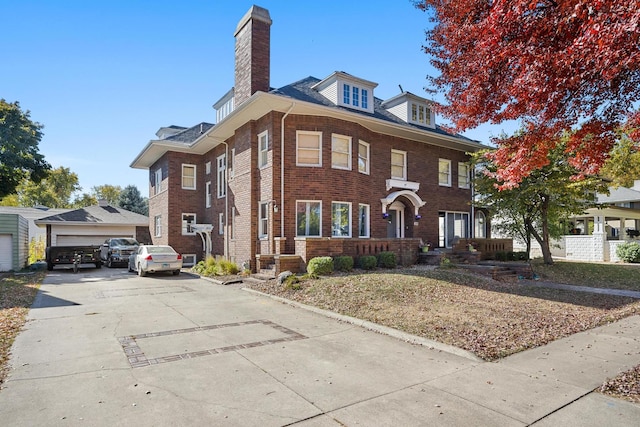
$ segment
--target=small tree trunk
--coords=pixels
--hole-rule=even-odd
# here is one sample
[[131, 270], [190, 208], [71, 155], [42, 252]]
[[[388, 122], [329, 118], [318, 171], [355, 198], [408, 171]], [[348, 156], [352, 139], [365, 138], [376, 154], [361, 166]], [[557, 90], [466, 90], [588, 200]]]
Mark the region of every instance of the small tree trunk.
[[546, 265], [553, 265], [553, 260], [550, 249], [549, 231], [548, 222], [548, 208], [549, 200], [548, 196], [544, 195], [541, 197], [542, 201], [540, 209], [540, 217], [542, 229], [542, 237], [534, 228], [530, 221], [527, 223], [527, 227], [536, 240], [540, 244], [543, 256], [543, 260]]

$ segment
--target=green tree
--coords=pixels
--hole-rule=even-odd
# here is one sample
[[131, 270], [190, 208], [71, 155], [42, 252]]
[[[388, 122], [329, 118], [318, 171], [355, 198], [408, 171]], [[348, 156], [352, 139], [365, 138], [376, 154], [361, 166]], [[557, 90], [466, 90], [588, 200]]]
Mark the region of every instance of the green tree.
[[98, 200], [93, 194], [83, 193], [81, 195], [76, 197], [73, 202], [72, 205], [73, 208], [81, 208], [89, 206], [98, 205]]
[[129, 185], [124, 188], [120, 194], [118, 202], [118, 206], [124, 209], [144, 215], [148, 215], [148, 199], [142, 197], [141, 193], [135, 185]]
[[69, 168], [60, 167], [50, 171], [47, 177], [38, 183], [36, 183], [29, 179], [24, 179], [16, 189], [18, 196], [19, 206], [30, 206], [41, 205], [53, 208], [72, 208], [71, 198], [74, 193], [81, 190], [77, 174], [71, 172]]
[[601, 174], [606, 178], [611, 180], [613, 186], [618, 186], [629, 187], [633, 186], [635, 180], [640, 179], [640, 153], [636, 144], [628, 137], [626, 133], [622, 133], [620, 138], [610, 153], [609, 157], [601, 170]]
[[473, 157], [476, 164], [476, 172], [474, 187], [478, 197], [476, 203], [480, 206], [488, 208], [496, 219], [497, 227], [512, 236], [523, 239], [527, 244], [529, 253], [532, 237], [539, 243], [542, 250], [544, 263], [553, 264], [550, 248], [551, 240], [560, 236], [564, 232], [563, 222], [573, 215], [581, 214], [587, 208], [596, 206], [596, 192], [604, 193], [608, 191], [606, 183], [598, 177], [589, 176], [577, 179], [576, 169], [570, 164], [564, 145], [549, 151], [549, 164], [535, 170], [521, 181], [517, 188], [504, 188], [504, 182], [496, 178], [498, 166], [486, 156], [486, 151], [474, 153]]
[[30, 111], [22, 112], [18, 102], [10, 103], [0, 98], [0, 199], [14, 193], [17, 187], [24, 179], [28, 178], [37, 183], [44, 178], [51, 167], [44, 159], [43, 155], [38, 152], [38, 145], [43, 135], [42, 131], [43, 125], [30, 120]]
[[114, 206], [118, 206], [118, 202], [121, 194], [123, 190], [122, 187], [106, 184], [104, 185], [94, 186], [92, 189], [94, 195], [97, 200], [106, 200], [110, 205]]

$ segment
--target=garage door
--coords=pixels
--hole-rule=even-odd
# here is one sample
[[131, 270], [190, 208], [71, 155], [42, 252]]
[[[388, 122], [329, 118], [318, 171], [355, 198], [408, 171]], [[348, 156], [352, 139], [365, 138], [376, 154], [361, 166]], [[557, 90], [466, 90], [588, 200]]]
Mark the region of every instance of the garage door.
[[8, 234], [0, 234], [0, 271], [8, 271], [13, 269], [13, 264], [12, 235]]
[[107, 238], [114, 237], [124, 237], [122, 236], [100, 235], [58, 235], [56, 241], [56, 246], [79, 246], [96, 245], [100, 245], [104, 243]]

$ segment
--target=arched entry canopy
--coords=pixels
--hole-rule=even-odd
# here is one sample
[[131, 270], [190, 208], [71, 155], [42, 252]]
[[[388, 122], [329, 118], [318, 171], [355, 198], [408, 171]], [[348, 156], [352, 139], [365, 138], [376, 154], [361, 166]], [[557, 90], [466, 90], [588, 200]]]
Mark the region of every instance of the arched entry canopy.
[[415, 192], [408, 190], [402, 190], [391, 193], [385, 198], [381, 199], [382, 207], [382, 212], [383, 214], [387, 213], [387, 209], [389, 205], [393, 203], [398, 197], [403, 196], [410, 200], [413, 203], [415, 212], [414, 211], [415, 216], [418, 216], [418, 209], [423, 206], [427, 203], [421, 199]]

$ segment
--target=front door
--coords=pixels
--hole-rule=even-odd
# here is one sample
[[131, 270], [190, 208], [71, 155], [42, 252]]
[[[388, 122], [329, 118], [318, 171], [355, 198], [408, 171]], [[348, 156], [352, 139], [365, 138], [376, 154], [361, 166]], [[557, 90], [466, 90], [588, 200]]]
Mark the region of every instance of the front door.
[[388, 222], [387, 229], [387, 238], [404, 238], [404, 204], [396, 202], [392, 204], [388, 210], [389, 217], [387, 218]]

